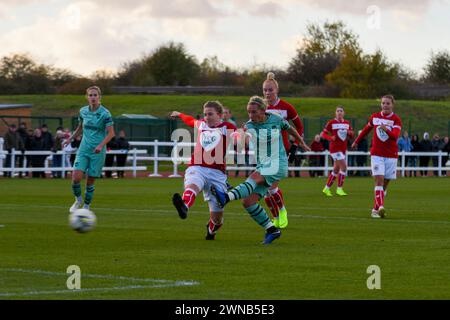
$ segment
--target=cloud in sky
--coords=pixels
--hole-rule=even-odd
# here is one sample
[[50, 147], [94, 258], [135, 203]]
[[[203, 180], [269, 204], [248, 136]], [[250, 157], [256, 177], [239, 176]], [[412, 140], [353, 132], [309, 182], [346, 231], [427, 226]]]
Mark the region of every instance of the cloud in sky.
[[[305, 25], [309, 16], [313, 22], [318, 8], [321, 12], [320, 17], [327, 16], [329, 11], [335, 17], [344, 12], [360, 18], [367, 16], [367, 6], [376, 5], [384, 12], [389, 10], [400, 29], [406, 29], [417, 22], [433, 3], [449, 3], [450, 0], [418, 0], [400, 1], [378, 0], [360, 0], [351, 2], [336, 0], [138, 0], [81, 0], [77, 1], [63, 0], [0, 0], [0, 18], [15, 16], [14, 27], [10, 24], [7, 31], [2, 32], [0, 20], [0, 56], [15, 52], [28, 52], [40, 62], [53, 64], [58, 67], [64, 67], [87, 75], [95, 70], [107, 68], [116, 70], [121, 63], [135, 59], [144, 53], [148, 53], [162, 44], [172, 41], [185, 43], [189, 51], [201, 59], [206, 56], [216, 55], [225, 63], [248, 63], [253, 55], [260, 61], [268, 62], [279, 61], [282, 65], [294, 53], [301, 36], [301, 27]], [[28, 8], [40, 7], [39, 12], [31, 17]], [[270, 46], [273, 50], [256, 50], [265, 46], [265, 41], [271, 41]], [[52, 13], [46, 12], [48, 7], [52, 7]], [[27, 16], [20, 16], [26, 12]]]

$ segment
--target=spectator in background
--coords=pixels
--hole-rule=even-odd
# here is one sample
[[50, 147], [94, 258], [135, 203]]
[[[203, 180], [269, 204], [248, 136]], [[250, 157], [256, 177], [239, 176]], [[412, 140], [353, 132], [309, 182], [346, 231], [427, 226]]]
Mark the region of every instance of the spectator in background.
[[[70, 160], [72, 155], [76, 149], [74, 151], [74, 147], [73, 149], [72, 144], [67, 144], [65, 147], [63, 144], [64, 140], [68, 139], [69, 138], [71, 134], [70, 130], [66, 129], [65, 129], [63, 133], [64, 133], [64, 139], [62, 142], [62, 150], [64, 151], [64, 155], [62, 161], [64, 163], [64, 167], [67, 168], [71, 168], [72, 166], [71, 160]], [[64, 176], [65, 179], [67, 173], [65, 171]], [[67, 172], [71, 172], [70, 170]]]
[[[62, 128], [59, 128], [56, 133], [55, 142], [53, 147], [52, 150], [54, 153], [52, 156], [52, 167], [55, 168], [60, 168], [62, 167], [63, 157], [62, 159], [62, 154], [57, 154], [57, 152], [61, 152], [62, 150], [62, 144], [65, 139], [65, 134], [62, 130]], [[52, 171], [52, 177], [55, 178], [61, 178], [62, 176], [62, 171]]]
[[44, 150], [46, 150], [50, 151], [53, 149], [54, 145], [54, 139], [52, 135], [48, 130], [48, 126], [45, 124], [44, 123], [41, 127], [41, 132], [42, 138], [44, 142]]
[[[130, 147], [129, 143], [126, 138], [126, 134], [124, 130], [120, 130], [119, 134], [119, 138], [116, 139], [116, 144], [117, 150], [121, 150], [121, 153], [116, 155], [117, 166], [120, 167], [124, 167], [126, 163], [127, 158], [127, 154]], [[124, 172], [123, 170], [119, 170], [118, 169], [117, 174], [119, 178], [124, 178]]]
[[[429, 138], [429, 133], [425, 132], [423, 136], [423, 140], [420, 141], [420, 152], [432, 152], [432, 144]], [[430, 156], [420, 156], [419, 159], [419, 166], [422, 167], [427, 167], [429, 166]], [[421, 176], [423, 177], [428, 175], [428, 170], [421, 170]]]
[[[397, 144], [398, 144], [399, 152], [411, 152], [413, 149], [413, 147], [407, 131], [404, 131], [402, 136], [398, 139]], [[406, 156], [405, 159], [405, 165], [408, 166], [413, 161], [411, 161], [413, 157], [411, 156]], [[412, 176], [412, 172], [410, 170], [409, 174], [410, 178]], [[406, 171], [406, 176], [408, 176]]]
[[[70, 144], [73, 152], [70, 157], [71, 166], [73, 166], [76, 156], [76, 152], [78, 149], [81, 143], [82, 137], [82, 135], [78, 136], [76, 136], [72, 142]], [[70, 135], [69, 136], [70, 138]]]
[[[304, 156], [302, 155], [297, 154], [297, 151], [302, 153], [305, 151], [299, 146], [298, 145], [295, 155], [291, 155], [289, 163], [294, 163], [292, 164], [296, 167], [301, 167], [302, 165], [302, 161], [304, 158]], [[294, 171], [294, 176], [297, 177], [301, 177], [299, 169]], [[292, 138], [294, 137], [289, 136], [289, 140], [292, 146], [292, 144], [296, 141]], [[292, 171], [289, 171], [289, 177], [292, 177]]]
[[[107, 152], [105, 158], [105, 167], [113, 167], [114, 165], [114, 160], [116, 155], [114, 154], [109, 153], [109, 151], [116, 151], [116, 138], [114, 137], [107, 143], [106, 148]], [[106, 170], [104, 171], [106, 179], [107, 178], [111, 178], [112, 176], [112, 171], [110, 170]]]
[[[416, 134], [414, 134], [411, 139], [412, 151], [415, 152], [420, 152], [421, 148], [419, 140], [419, 136]], [[410, 163], [408, 163], [408, 166], [415, 167], [417, 167], [418, 157], [416, 156], [410, 156]], [[415, 170], [413, 170], [414, 177], [418, 176], [417, 175], [417, 171]], [[412, 176], [412, 172], [410, 172], [410, 176]]]
[[[25, 122], [21, 122], [17, 131], [22, 139], [23, 145], [24, 143], [24, 149], [21, 151], [25, 152], [26, 150], [26, 146], [28, 138], [27, 126]], [[17, 156], [18, 158], [18, 166], [21, 168], [25, 167], [24, 166], [25, 155], [22, 154]], [[20, 172], [18, 177], [22, 177], [23, 173], [24, 172]], [[27, 167], [29, 167], [29, 162], [27, 157]], [[25, 176], [28, 176], [28, 172], [25, 172]]]
[[[445, 142], [441, 139], [437, 133], [435, 133], [431, 142], [432, 146], [432, 152], [438, 152], [443, 150], [445, 146]], [[434, 167], [438, 167], [439, 163], [439, 156], [433, 156], [432, 158], [432, 162]], [[438, 176], [439, 172], [437, 171], [433, 171], [434, 176]], [[445, 165], [445, 163], [442, 163], [442, 165]]]
[[[34, 130], [34, 133], [31, 139], [30, 146], [30, 151], [46, 151], [46, 143], [43, 137], [41, 129], [38, 128]], [[30, 159], [32, 168], [43, 168], [45, 164], [46, 155], [31, 155]], [[45, 178], [45, 171], [46, 170], [42, 169], [42, 171], [33, 171], [32, 176], [33, 178], [40, 177]]]
[[[354, 167], [356, 164], [356, 156], [354, 155], [347, 155], [347, 159], [348, 159], [347, 163], [347, 167]], [[347, 137], [347, 149], [350, 150], [351, 148], [352, 143], [353, 143], [355, 138], [353, 137]], [[349, 171], [349, 169], [347, 175], [352, 175], [352, 176], [356, 175], [356, 172], [354, 171]]]
[[[19, 133], [15, 124], [11, 124], [7, 132], [4, 136], [4, 148], [8, 153], [6, 156], [5, 168], [11, 168], [13, 163], [12, 162], [12, 157], [11, 155], [12, 149], [23, 152], [25, 150], [25, 146], [23, 141]], [[4, 177], [11, 177], [11, 171], [5, 172]], [[18, 158], [16, 155], [14, 158], [14, 167], [16, 167]], [[22, 173], [20, 173], [19, 176], [22, 177]]]
[[[447, 166], [447, 162], [449, 162], [450, 158], [450, 147], [449, 138], [447, 135], [443, 140], [445, 144], [443, 149], [442, 151], [448, 154], [445, 156], [443, 156], [442, 164], [443, 166]], [[446, 173], [448, 172], [444, 171], [441, 173], [445, 176], [448, 174]], [[450, 165], [449, 163], [448, 165]]]
[[[368, 152], [369, 148], [367, 139], [365, 136], [360, 142], [357, 147], [356, 151], [363, 152]], [[366, 166], [367, 162], [367, 155], [357, 155], [356, 158], [356, 166], [358, 167], [362, 167]], [[362, 176], [367, 176], [369, 175], [367, 171], [363, 170], [358, 170], [355, 175]], [[363, 130], [359, 130], [358, 135], [359, 136], [362, 131]]]
[[[312, 152], [321, 152], [325, 151], [325, 148], [322, 142], [321, 143], [321, 138], [319, 134], [317, 134], [311, 144], [310, 147]], [[309, 158], [309, 166], [312, 167], [320, 167], [324, 165], [324, 156], [322, 155], [310, 155]], [[317, 170], [310, 170], [310, 176], [312, 177], [316, 177], [323, 176], [323, 171]]]

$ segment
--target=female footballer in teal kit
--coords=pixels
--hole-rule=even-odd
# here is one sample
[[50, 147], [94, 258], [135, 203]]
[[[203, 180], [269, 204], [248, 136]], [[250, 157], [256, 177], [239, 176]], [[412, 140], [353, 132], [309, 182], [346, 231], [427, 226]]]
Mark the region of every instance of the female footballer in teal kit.
[[64, 142], [64, 146], [70, 143], [78, 135], [82, 134], [82, 140], [75, 159], [72, 176], [72, 191], [76, 199], [74, 203], [69, 210], [72, 213], [78, 209], [83, 203], [81, 188], [81, 181], [85, 173], [87, 177], [85, 195], [83, 208], [89, 209], [91, 204], [95, 188], [94, 186], [95, 178], [101, 177], [102, 169], [105, 160], [106, 152], [106, 144], [115, 136], [111, 114], [105, 107], [101, 105], [101, 89], [95, 85], [86, 89], [86, 95], [89, 105], [85, 106], [80, 109], [78, 126], [71, 136]]
[[220, 206], [223, 207], [230, 201], [241, 199], [244, 207], [251, 217], [262, 227], [266, 230], [264, 244], [269, 244], [280, 236], [281, 232], [270, 220], [266, 212], [258, 203], [272, 185], [284, 178], [288, 176], [288, 160], [286, 152], [284, 148], [283, 139], [281, 132], [286, 131], [297, 139], [304, 150], [309, 151], [310, 149], [304, 142], [303, 138], [297, 132], [288, 122], [278, 115], [266, 112], [267, 105], [265, 100], [258, 96], [254, 96], [250, 98], [247, 106], [247, 110], [250, 120], [245, 124], [246, 134], [250, 136], [256, 157], [257, 161], [256, 169], [245, 182], [232, 189], [225, 193], [212, 187], [211, 192], [216, 198]]

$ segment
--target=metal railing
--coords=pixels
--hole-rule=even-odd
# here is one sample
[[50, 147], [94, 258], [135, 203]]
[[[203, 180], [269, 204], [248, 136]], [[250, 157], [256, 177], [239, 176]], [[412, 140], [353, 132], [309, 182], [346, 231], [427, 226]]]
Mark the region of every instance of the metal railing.
[[[133, 172], [133, 177], [137, 177], [137, 172], [150, 170], [149, 177], [161, 177], [160, 167], [161, 163], [168, 164], [172, 167], [170, 177], [182, 177], [179, 173], [179, 166], [190, 161], [190, 157], [178, 157], [178, 152], [179, 148], [188, 147], [194, 147], [196, 143], [164, 142], [160, 142], [156, 140], [151, 142], [134, 141], [128, 143], [134, 148], [130, 150], [122, 150], [108, 151], [107, 154], [128, 154], [127, 161], [130, 165], [122, 167], [103, 167], [103, 171], [109, 171], [116, 170]], [[9, 153], [3, 150], [3, 141], [0, 137], [0, 172], [10, 172], [13, 177], [15, 173], [26, 172], [62, 172], [63, 176], [74, 168], [67, 164], [66, 158], [77, 151], [60, 151], [56, 152], [46, 151], [21, 151], [13, 150]], [[444, 171], [450, 171], [450, 163], [444, 163], [443, 159], [448, 157], [448, 153], [441, 152], [399, 152], [399, 164], [396, 171], [403, 177], [407, 171], [437, 171], [438, 176], [442, 176]], [[332, 169], [332, 163], [329, 151], [322, 152], [298, 152], [298, 155], [304, 157], [315, 156], [319, 156], [323, 157], [323, 166], [290, 166], [288, 171], [323, 171], [326, 176]], [[250, 164], [238, 164], [234, 163], [235, 153], [232, 149], [227, 152], [227, 170], [236, 171], [245, 171], [254, 169], [254, 162], [250, 153]], [[437, 166], [422, 167], [416, 166], [407, 166], [406, 157], [420, 157], [425, 156], [432, 158], [437, 158]], [[45, 155], [44, 167], [27, 167], [28, 156]], [[350, 156], [367, 156], [366, 163], [370, 156], [370, 152], [352, 151], [346, 152], [347, 164]], [[61, 167], [49, 166], [49, 163], [52, 159], [53, 155], [62, 155]], [[362, 166], [349, 166], [347, 171], [371, 171], [370, 165]], [[160, 153], [160, 147], [172, 147], [172, 151], [171, 155], [164, 155]], [[23, 155], [23, 164], [20, 168], [16, 166], [16, 158]], [[6, 167], [3, 165], [7, 155], [11, 156], [10, 166]], [[147, 149], [152, 150], [154, 155], [150, 156]]]

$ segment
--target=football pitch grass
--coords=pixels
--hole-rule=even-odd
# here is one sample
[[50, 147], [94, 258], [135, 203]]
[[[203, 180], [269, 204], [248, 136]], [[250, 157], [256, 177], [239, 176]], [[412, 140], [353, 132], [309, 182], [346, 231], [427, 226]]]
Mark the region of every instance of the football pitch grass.
[[[90, 233], [79, 234], [68, 227], [68, 209], [73, 202], [69, 180], [0, 179], [0, 299], [171, 299], [175, 300], [214, 299], [450, 299], [450, 180], [446, 178], [401, 178], [391, 184], [386, 200], [387, 218], [382, 220], [370, 219], [370, 211], [373, 200], [373, 182], [371, 178], [350, 178], [344, 187], [350, 196], [326, 198], [321, 192], [325, 179], [284, 179], [281, 184], [288, 210], [289, 226], [273, 244], [266, 246], [261, 244], [264, 232], [246, 213], [237, 201], [226, 207], [224, 224], [213, 242], [204, 240], [209, 213], [201, 195], [185, 220], [180, 220], [171, 202], [172, 193], [182, 191], [182, 179], [97, 179], [92, 209], [97, 215], [97, 228]], [[67, 267], [75, 264], [81, 268], [81, 291], [67, 290]], [[369, 290], [367, 267], [378, 265], [381, 272], [381, 290]], [[243, 178], [229, 180], [235, 186]]]

